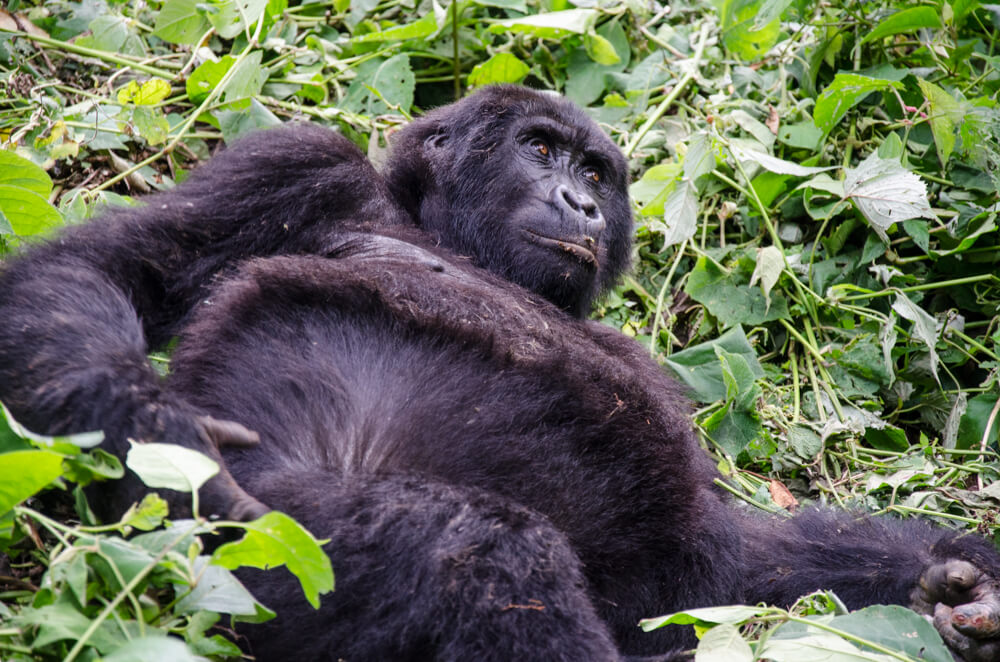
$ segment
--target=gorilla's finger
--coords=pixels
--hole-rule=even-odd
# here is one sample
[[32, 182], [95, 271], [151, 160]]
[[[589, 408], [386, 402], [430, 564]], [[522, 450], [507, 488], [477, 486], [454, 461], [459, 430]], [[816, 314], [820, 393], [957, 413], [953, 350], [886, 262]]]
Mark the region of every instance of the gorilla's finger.
[[926, 569], [920, 578], [919, 584], [924, 594], [924, 598], [929, 604], [944, 603], [952, 606], [974, 601], [974, 596], [970, 595], [970, 591], [986, 578], [974, 565], [966, 561], [953, 559], [943, 563], [935, 564]]
[[978, 639], [994, 638], [1000, 635], [1000, 593], [998, 593], [997, 586], [993, 585], [993, 591], [986, 594], [982, 599], [954, 607], [952, 613], [951, 622], [955, 629], [965, 635]]
[[260, 437], [257, 433], [233, 421], [216, 419], [210, 416], [205, 415], [196, 417], [205, 441], [219, 448], [226, 447], [247, 448], [257, 446], [260, 442]]
[[966, 662], [996, 662], [1000, 657], [1000, 639], [980, 640], [967, 636], [958, 631], [953, 625], [954, 610], [949, 606], [942, 604], [938, 604], [935, 610], [933, 622], [940, 635], [954, 655], [960, 656], [960, 660]]

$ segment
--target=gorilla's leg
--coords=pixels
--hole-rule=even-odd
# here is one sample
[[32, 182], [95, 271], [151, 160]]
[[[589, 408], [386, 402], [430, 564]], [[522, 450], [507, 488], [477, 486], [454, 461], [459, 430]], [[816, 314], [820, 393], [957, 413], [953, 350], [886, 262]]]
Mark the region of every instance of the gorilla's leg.
[[480, 490], [436, 484], [410, 477], [339, 476], [319, 471], [272, 471], [256, 477], [239, 476], [252, 494], [301, 520], [318, 536], [331, 539], [327, 546], [336, 576], [336, 592], [323, 598], [321, 610], [311, 609], [290, 577], [279, 571], [244, 571], [240, 574], [257, 598], [280, 615], [275, 621], [245, 629], [257, 660], [389, 660], [490, 661], [531, 660], [564, 662], [619, 660], [618, 652], [587, 596], [579, 561], [564, 537], [541, 515]]
[[874, 604], [900, 604], [934, 617], [936, 627], [953, 650], [960, 651], [966, 662], [981, 662], [1000, 659], [1000, 586], [994, 578], [1000, 576], [1000, 562], [992, 545], [978, 536], [960, 533], [919, 520], [896, 520], [886, 517], [868, 517], [820, 509], [811, 509], [787, 520], [748, 518], [744, 521], [749, 547], [747, 601], [786, 606], [809, 592], [826, 589], [834, 591], [851, 610]]

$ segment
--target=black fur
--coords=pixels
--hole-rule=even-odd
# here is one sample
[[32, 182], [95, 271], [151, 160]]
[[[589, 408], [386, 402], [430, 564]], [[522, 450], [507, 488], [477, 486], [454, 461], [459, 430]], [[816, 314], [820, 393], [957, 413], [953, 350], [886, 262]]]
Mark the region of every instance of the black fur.
[[[520, 89], [501, 86], [429, 114], [398, 135], [385, 182], [347, 142], [321, 129], [297, 126], [260, 134], [223, 153], [176, 191], [150, 198], [145, 207], [116, 212], [26, 253], [0, 275], [0, 397], [29, 427], [53, 433], [104, 427], [111, 447], [120, 453], [126, 437], [183, 443], [223, 458], [231, 474], [210, 482], [204, 501], [219, 512], [254, 513], [254, 499], [298, 517], [319, 537], [328, 537], [338, 589], [314, 612], [282, 572], [243, 572], [253, 592], [279, 613], [278, 621], [244, 631], [259, 660], [615, 660], [625, 656], [669, 657], [694, 642], [690, 629], [674, 627], [644, 635], [635, 625], [640, 618], [696, 606], [763, 600], [784, 605], [810, 590], [832, 588], [853, 608], [875, 603], [911, 604], [921, 576], [936, 564], [965, 558], [994, 577], [1000, 576], [998, 556], [984, 541], [924, 525], [814, 510], [785, 521], [754, 517], [733, 507], [713, 484], [715, 469], [697, 444], [680, 389], [629, 338], [582, 317], [593, 299], [627, 267], [631, 227], [625, 161], [611, 142], [568, 101]], [[243, 424], [261, 435], [258, 447], [218, 451], [200, 415]], [[161, 382], [144, 359], [147, 349], [180, 332], [170, 380]], [[134, 494], [110, 495], [119, 506]]]

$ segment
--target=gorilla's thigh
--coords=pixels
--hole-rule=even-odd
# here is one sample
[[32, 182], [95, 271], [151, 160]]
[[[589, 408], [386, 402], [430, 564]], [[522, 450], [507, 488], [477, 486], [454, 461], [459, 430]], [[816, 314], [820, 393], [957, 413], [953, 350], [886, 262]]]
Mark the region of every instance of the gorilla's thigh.
[[290, 576], [280, 572], [243, 571], [242, 577], [260, 600], [280, 614], [278, 620], [245, 630], [256, 656], [270, 660], [292, 655], [298, 659], [397, 660], [618, 660], [616, 649], [587, 597], [578, 560], [562, 534], [540, 515], [481, 490], [439, 484], [412, 477], [338, 476], [323, 472], [268, 472], [251, 481], [246, 488], [261, 499], [300, 519], [318, 537], [331, 539], [327, 548], [336, 574], [336, 591], [324, 597], [321, 610], [312, 610]]

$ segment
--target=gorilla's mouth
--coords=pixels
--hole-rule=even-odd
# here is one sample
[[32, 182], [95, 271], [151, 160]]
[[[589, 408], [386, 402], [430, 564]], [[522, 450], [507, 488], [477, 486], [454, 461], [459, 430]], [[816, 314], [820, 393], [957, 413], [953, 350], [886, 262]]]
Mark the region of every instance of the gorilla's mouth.
[[594, 251], [596, 250], [596, 241], [590, 237], [584, 237], [572, 240], [549, 237], [525, 228], [524, 233], [530, 241], [539, 245], [565, 254], [594, 267], [598, 267], [598, 261]]

